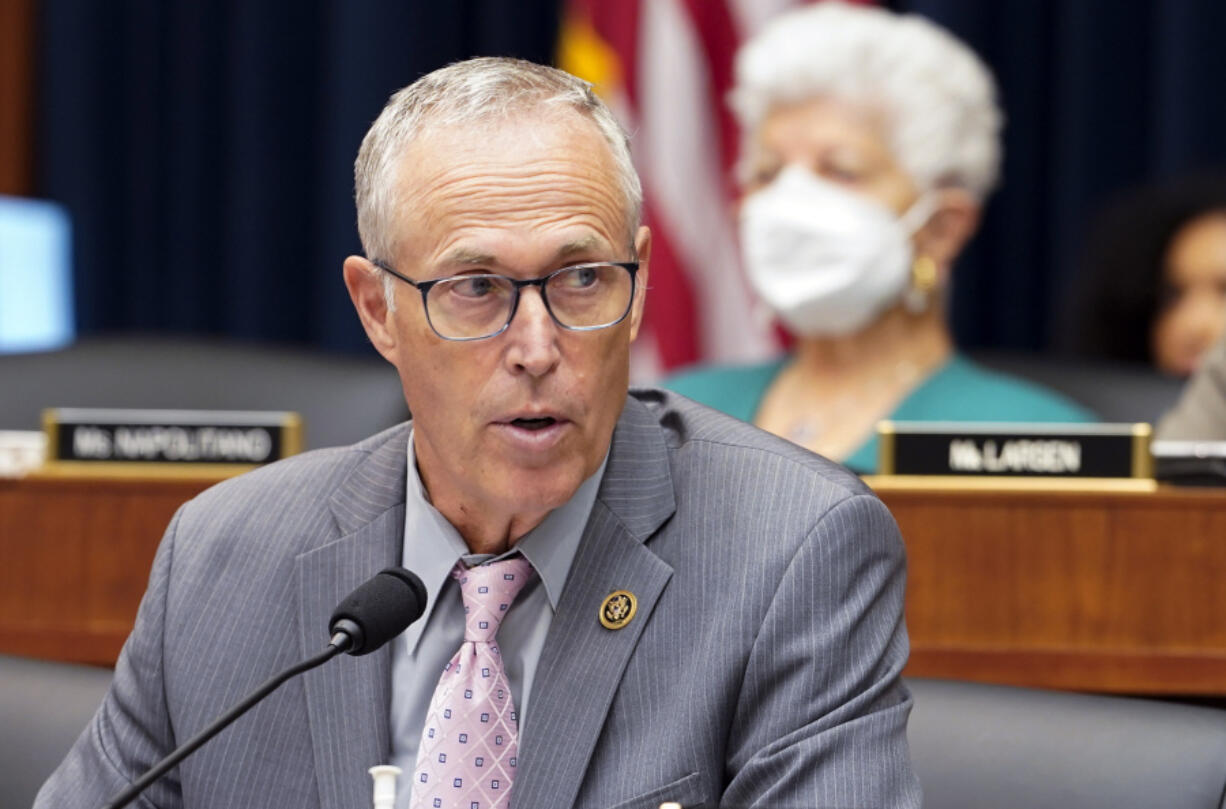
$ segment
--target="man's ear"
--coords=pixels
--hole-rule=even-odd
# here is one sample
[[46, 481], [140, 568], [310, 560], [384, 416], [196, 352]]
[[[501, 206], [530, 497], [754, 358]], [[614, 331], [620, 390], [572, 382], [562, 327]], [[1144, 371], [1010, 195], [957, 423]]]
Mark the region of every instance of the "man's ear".
[[639, 268], [636, 275], [635, 297], [630, 314], [631, 322], [630, 339], [632, 343], [636, 338], [641, 325], [644, 310], [649, 278], [649, 267], [651, 248], [651, 233], [648, 227], [641, 225], [635, 239], [636, 254], [639, 262]]
[[915, 235], [915, 252], [917, 256], [926, 256], [935, 262], [943, 280], [948, 275], [950, 267], [978, 227], [981, 209], [979, 201], [967, 191], [955, 187], [936, 190], [937, 200], [933, 212], [928, 221]]
[[397, 335], [392, 322], [392, 313], [387, 306], [382, 273], [364, 257], [350, 255], [343, 263], [343, 279], [368, 338], [383, 357], [394, 364], [394, 356], [397, 343]]

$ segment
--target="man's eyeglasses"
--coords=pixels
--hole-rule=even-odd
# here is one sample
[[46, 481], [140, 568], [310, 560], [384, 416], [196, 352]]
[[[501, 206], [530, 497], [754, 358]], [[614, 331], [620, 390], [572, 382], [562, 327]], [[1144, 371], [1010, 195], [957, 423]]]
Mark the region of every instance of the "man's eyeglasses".
[[371, 260], [375, 266], [414, 287], [420, 292], [428, 323], [437, 336], [445, 340], [468, 341], [493, 337], [505, 331], [516, 313], [521, 290], [528, 286], [537, 286], [550, 317], [562, 328], [575, 331], [588, 331], [606, 328], [620, 323], [631, 310], [639, 262], [596, 262], [565, 267], [540, 278], [521, 280], [495, 274], [477, 273], [416, 282], [378, 260]]

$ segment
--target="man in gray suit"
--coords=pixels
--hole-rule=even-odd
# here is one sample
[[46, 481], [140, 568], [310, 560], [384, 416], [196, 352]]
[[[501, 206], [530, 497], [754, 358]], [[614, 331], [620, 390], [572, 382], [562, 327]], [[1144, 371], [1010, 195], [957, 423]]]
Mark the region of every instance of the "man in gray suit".
[[[357, 809], [370, 803], [369, 765], [391, 761], [404, 769], [397, 806], [508, 806], [532, 809], [575, 806], [654, 809], [667, 800], [689, 807], [913, 807], [921, 801], [904, 738], [911, 698], [899, 678], [908, 652], [902, 617], [904, 557], [896, 526], [883, 505], [852, 474], [822, 458], [675, 395], [628, 388], [629, 349], [642, 319], [652, 237], [640, 222], [641, 192], [624, 133], [586, 84], [552, 69], [506, 59], [477, 59], [436, 71], [394, 95], [362, 145], [356, 169], [359, 224], [366, 256], [346, 259], [344, 279], [371, 343], [399, 372], [413, 420], [351, 447], [309, 453], [215, 486], [180, 509], [161, 544], [138, 618], [102, 708], [38, 798], [40, 808], [95, 807], [276, 671], [323, 648], [329, 611], [348, 591], [386, 565], [402, 564], [420, 573], [430, 594], [426, 616], [390, 646], [366, 657], [344, 657], [287, 684], [144, 793], [148, 806]], [[508, 742], [515, 747], [498, 795], [424, 801], [445, 663], [484, 642], [470, 638], [468, 578], [506, 564], [530, 566], [528, 584], [505, 605], [496, 641], [509, 690]]]

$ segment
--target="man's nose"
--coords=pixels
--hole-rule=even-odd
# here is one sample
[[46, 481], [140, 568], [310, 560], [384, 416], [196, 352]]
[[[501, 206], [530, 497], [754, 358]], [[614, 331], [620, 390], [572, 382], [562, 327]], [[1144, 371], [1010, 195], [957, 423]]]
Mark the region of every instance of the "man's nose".
[[517, 309], [506, 333], [510, 342], [506, 358], [514, 372], [523, 372], [536, 377], [542, 376], [555, 368], [560, 358], [558, 339], [560, 328], [553, 319], [548, 310], [539, 288], [527, 287], [521, 290]]

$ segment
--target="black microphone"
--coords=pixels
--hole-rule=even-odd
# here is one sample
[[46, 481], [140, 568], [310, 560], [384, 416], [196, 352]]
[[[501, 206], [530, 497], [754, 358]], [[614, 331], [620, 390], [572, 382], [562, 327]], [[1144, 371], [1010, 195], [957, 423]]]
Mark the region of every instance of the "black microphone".
[[398, 635], [423, 614], [427, 601], [427, 592], [420, 579], [413, 573], [401, 567], [392, 567], [383, 570], [357, 588], [338, 605], [329, 621], [330, 642], [324, 651], [273, 676], [252, 693], [163, 759], [101, 809], [119, 809], [129, 803], [146, 788], [290, 678], [321, 665], [342, 652], [357, 656], [373, 652]]
[[329, 621], [329, 630], [332, 635], [330, 644], [356, 657], [373, 652], [401, 633], [424, 613], [427, 600], [427, 592], [422, 582], [414, 573], [402, 567], [391, 567], [383, 570], [357, 588], [338, 604]]

